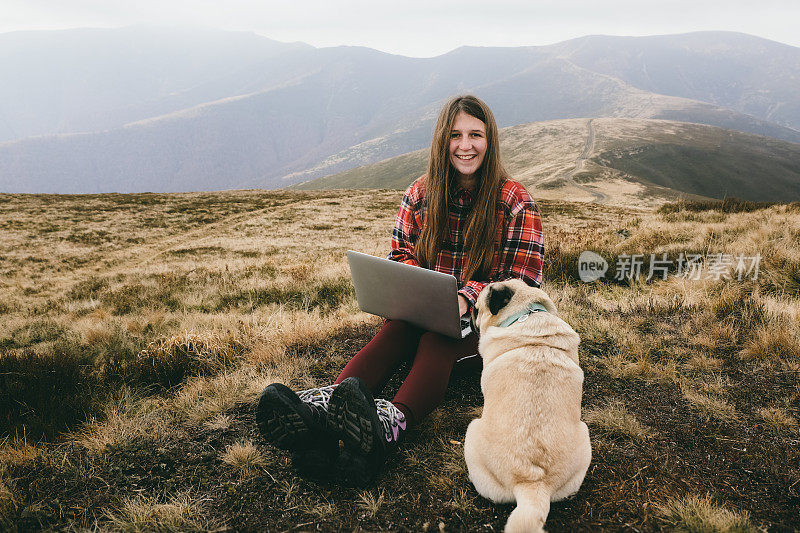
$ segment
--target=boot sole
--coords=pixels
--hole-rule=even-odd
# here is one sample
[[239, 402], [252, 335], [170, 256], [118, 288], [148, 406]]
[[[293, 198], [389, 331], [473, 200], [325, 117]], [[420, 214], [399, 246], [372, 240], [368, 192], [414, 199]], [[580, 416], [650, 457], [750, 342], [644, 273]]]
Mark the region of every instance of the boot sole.
[[292, 390], [280, 384], [272, 384], [265, 388], [260, 397], [256, 413], [256, 422], [260, 432], [267, 442], [279, 448], [292, 451], [312, 448], [319, 443], [314, 442], [318, 436], [309, 427], [310, 423], [300, 413], [300, 400]]
[[359, 488], [365, 487], [375, 480], [385, 459], [386, 452], [383, 443], [383, 427], [379, 420], [371, 393], [359, 379], [348, 378], [339, 385], [331, 398], [328, 419], [331, 430], [337, 434], [344, 444], [336, 464], [336, 472], [340, 483], [349, 486]]
[[377, 417], [374, 402], [370, 392], [364, 387], [360, 381], [350, 381], [349, 377], [339, 385], [329, 406], [328, 420], [332, 425], [332, 429], [340, 436], [346, 447], [358, 449], [363, 455], [368, 455], [381, 446], [382, 442], [382, 427]]

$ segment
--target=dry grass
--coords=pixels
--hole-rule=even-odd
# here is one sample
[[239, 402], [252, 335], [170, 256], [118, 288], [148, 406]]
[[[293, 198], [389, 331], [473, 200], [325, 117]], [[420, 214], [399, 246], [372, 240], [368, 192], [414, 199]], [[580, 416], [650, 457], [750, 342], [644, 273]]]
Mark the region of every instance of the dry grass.
[[164, 501], [154, 497], [141, 496], [123, 501], [119, 508], [106, 513], [107, 523], [103, 526], [111, 531], [130, 532], [140, 532], [203, 531], [208, 530], [209, 526], [202, 518], [200, 503], [187, 495], [183, 494]]
[[218, 414], [213, 418], [205, 422], [205, 427], [211, 430], [224, 430], [228, 429], [233, 421], [233, 417], [230, 415], [222, 414]]
[[[42, 446], [30, 444], [24, 440], [14, 439], [5, 439], [0, 446], [0, 465], [6, 466], [17, 466], [37, 459], [46, 456], [47, 452], [46, 448]], [[0, 469], [1, 474], [3, 469]]]
[[440, 465], [441, 471], [448, 475], [452, 479], [464, 479], [467, 475], [467, 468], [463, 453], [463, 443], [459, 441], [446, 442], [440, 441], [438, 448], [443, 451], [440, 461]]
[[379, 491], [367, 491], [363, 492], [358, 495], [357, 504], [358, 508], [364, 512], [368, 518], [374, 518], [378, 513], [385, 502], [384, 490]]
[[662, 205], [656, 212], [663, 214], [674, 213], [683, 211], [692, 212], [698, 212], [717, 211], [725, 213], [730, 213], [751, 212], [765, 209], [769, 207], [779, 205], [774, 202], [761, 202], [747, 201], [732, 197], [728, 197], [723, 200], [693, 201], [682, 200]]
[[588, 425], [603, 435], [613, 437], [620, 437], [635, 440], [642, 440], [647, 438], [653, 434], [653, 431], [639, 422], [633, 414], [629, 413], [624, 404], [618, 401], [610, 401], [605, 406], [588, 410], [584, 413], [583, 418]]
[[225, 452], [220, 456], [223, 462], [233, 467], [235, 470], [244, 475], [250, 474], [265, 465], [265, 461], [263, 455], [251, 441], [241, 441], [226, 447]]
[[14, 521], [14, 517], [18, 504], [17, 500], [12, 489], [12, 483], [4, 478], [0, 474], [0, 527], [11, 529]]
[[659, 508], [662, 518], [670, 530], [691, 533], [745, 533], [757, 531], [750, 522], [748, 511], [739, 512], [733, 511], [723, 506], [715, 505], [711, 497], [707, 495], [703, 497], [696, 495], [692, 495], [680, 499], [672, 500]]
[[625, 356], [618, 354], [612, 354], [599, 359], [598, 363], [612, 379], [641, 379], [661, 381], [674, 381], [676, 378], [676, 365], [675, 361], [668, 361], [665, 363], [654, 362], [646, 356], [639, 357], [635, 360], [629, 360]]
[[768, 359], [783, 361], [791, 361], [800, 362], [800, 342], [786, 329], [776, 329], [772, 324], [768, 326], [763, 326], [756, 329], [746, 343], [740, 353], [742, 357], [749, 359], [763, 360]]
[[230, 333], [225, 337], [212, 333], [183, 332], [151, 343], [137, 355], [136, 359], [128, 366], [127, 372], [135, 374], [137, 379], [145, 383], [153, 383], [168, 387], [178, 384], [188, 376], [199, 375], [214, 375], [232, 366], [244, 349], [241, 343]]
[[690, 406], [704, 417], [723, 422], [730, 422], [738, 419], [738, 415], [734, 407], [724, 399], [696, 391], [687, 384], [682, 384], [681, 388], [683, 396]]
[[240, 402], [252, 402], [266, 385], [281, 379], [274, 375], [262, 374], [250, 367], [243, 367], [230, 373], [220, 375], [210, 379], [200, 377], [190, 380], [181, 389], [170, 403], [169, 412], [177, 419], [193, 426], [201, 425], [228, 411]]
[[704, 393], [718, 397], [724, 397], [728, 391], [732, 386], [730, 379], [726, 376], [722, 374], [712, 374], [712, 375], [703, 377], [703, 379], [696, 383], [700, 390]]
[[95, 345], [107, 343], [113, 337], [113, 329], [107, 324], [99, 324], [87, 328], [84, 334], [84, 340], [87, 345]]
[[699, 353], [693, 355], [687, 363], [686, 368], [700, 372], [706, 372], [717, 371], [721, 369], [723, 363], [721, 359], [716, 357], [710, 356], [705, 353]]
[[157, 398], [143, 398], [130, 388], [125, 387], [120, 390], [105, 407], [103, 415], [96, 419], [89, 420], [86, 425], [72, 437], [75, 441], [93, 452], [104, 453], [137, 440], [145, 439], [155, 442], [164, 441], [174, 429], [169, 426], [169, 419], [163, 408], [163, 401]]
[[[324, 314], [317, 310], [304, 311], [277, 309], [268, 315], [261, 317], [256, 330], [250, 333], [253, 346], [247, 356], [249, 362], [256, 365], [277, 366], [286, 365], [285, 349], [289, 346], [299, 344], [311, 345], [329, 337], [331, 332], [365, 323], [377, 323], [376, 318], [359, 311], [353, 300], [344, 304], [335, 311]], [[300, 373], [292, 371], [292, 376]]]
[[476, 509], [476, 498], [471, 490], [461, 487], [454, 492], [453, 497], [445, 504], [449, 507], [460, 512], [469, 512]]
[[770, 408], [759, 408], [758, 413], [768, 428], [778, 433], [796, 433], [800, 430], [797, 419], [789, 414], [785, 409], [778, 407], [772, 407]]
[[706, 350], [712, 353], [724, 352], [733, 350], [738, 344], [737, 340], [739, 333], [737, 326], [731, 322], [711, 324], [692, 335], [692, 341], [698, 348]]
[[335, 503], [328, 501], [321, 501], [323, 502], [318, 502], [310, 506], [307, 511], [310, 515], [323, 520], [330, 519], [336, 516], [338, 512], [338, 509]]
[[[66, 440], [65, 446], [7, 441], [0, 450], [0, 462], [21, 477], [36, 465], [60, 465], [43, 475], [71, 475], [85, 492], [106, 490], [94, 475], [138, 450], [218, 447], [209, 462], [234, 476], [249, 470], [276, 503], [337, 527], [341, 516], [356, 508], [365, 521], [346, 515], [363, 529], [386, 529], [396, 506], [387, 506], [383, 492], [322, 494], [292, 474], [287, 456], [263, 453], [261, 468], [250, 409], [264, 385], [277, 381], [299, 390], [330, 380], [359, 346], [327, 347], [331, 337], [348, 329], [376, 325], [378, 320], [358, 311], [349, 286], [344, 252], [348, 247], [384, 256], [400, 196], [400, 192], [332, 192], [297, 193], [246, 191], [230, 193], [104, 197], [14, 197], [0, 205], [0, 317], [5, 327], [0, 334], [0, 367], [0, 381], [13, 374], [13, 381], [0, 382], [0, 402], [20, 399], [2, 396], [6, 382], [25, 392], [68, 384], [74, 395], [34, 394], [9, 428], [30, 439], [37, 419], [46, 438]], [[797, 399], [781, 385], [800, 373], [797, 321], [800, 316], [800, 251], [797, 247], [799, 213], [777, 206], [752, 212], [686, 211], [659, 213], [608, 206], [542, 201], [547, 249], [544, 286], [564, 318], [582, 336], [580, 359], [587, 376], [584, 394], [599, 394], [600, 404], [584, 403], [592, 430], [610, 438], [597, 439], [596, 468], [625, 469], [610, 458], [619, 449], [654, 447], [671, 429], [665, 420], [677, 412], [696, 423], [700, 430], [748, 439], [742, 428], [762, 424], [775, 433], [769, 437], [780, 444], [797, 435]], [[458, 408], [436, 411], [418, 427], [415, 447], [401, 451], [402, 471], [424, 478], [424, 487], [390, 494], [400, 507], [425, 508], [433, 530], [442, 518], [450, 526], [493, 515], [501, 526], [504, 508], [490, 508], [469, 489], [459, 432], [480, 412], [479, 406], [459, 404]], [[611, 261], [621, 253], [762, 254], [759, 279], [687, 279], [671, 276], [665, 281], [581, 283], [575, 265], [581, 250], [593, 249]], [[200, 498], [221, 498], [220, 493], [187, 479], [158, 479], [159, 488], [145, 494], [175, 494], [163, 486], [190, 487], [197, 499], [141, 497], [128, 500], [107, 514], [102, 527], [120, 530], [204, 528]], [[4, 506], [17, 521], [24, 506], [30, 518], [52, 528], [88, 529], [108, 502], [61, 520], [48, 491], [21, 506]], [[646, 428], [634, 414], [644, 415], [643, 404], [632, 404], [631, 391], [663, 391], [671, 406], [681, 395], [697, 417], [680, 406]], [[738, 386], [748, 375], [776, 385], [768, 406], [742, 407]], [[30, 417], [47, 411], [53, 399], [70, 408], [56, 419]], [[6, 504], [21, 494], [5, 475]], [[646, 512], [639, 519], [632, 528], [655, 527]], [[117, 484], [114, 469], [102, 475], [103, 483]], [[386, 479], [405, 489], [397, 471]], [[272, 521], [268, 528], [287, 529], [289, 525]], [[767, 524], [770, 513], [752, 513]], [[274, 464], [283, 477], [270, 480]], [[593, 508], [592, 516], [605, 516], [606, 509]], [[411, 530], [423, 523], [401, 522]], [[234, 492], [247, 482], [238, 478]]]

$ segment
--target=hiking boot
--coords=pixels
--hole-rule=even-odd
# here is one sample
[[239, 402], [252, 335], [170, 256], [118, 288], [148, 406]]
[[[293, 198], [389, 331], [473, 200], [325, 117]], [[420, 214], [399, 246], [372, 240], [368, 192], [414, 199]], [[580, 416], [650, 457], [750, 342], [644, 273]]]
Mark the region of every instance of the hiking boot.
[[328, 421], [330, 429], [344, 442], [344, 448], [341, 452], [336, 467], [337, 474], [343, 483], [362, 487], [374, 480], [385, 461], [397, 448], [406, 430], [406, 422], [404, 414], [389, 401], [382, 399], [374, 400], [369, 390], [360, 378], [351, 377], [344, 380], [334, 392], [330, 400]]
[[266, 387], [260, 397], [256, 412], [256, 422], [261, 434], [267, 442], [279, 448], [292, 452], [292, 460], [299, 473], [315, 477], [326, 477], [331, 473], [339, 451], [338, 438], [329, 431], [327, 421], [329, 400], [336, 385], [305, 390], [296, 393], [281, 383], [275, 383]]

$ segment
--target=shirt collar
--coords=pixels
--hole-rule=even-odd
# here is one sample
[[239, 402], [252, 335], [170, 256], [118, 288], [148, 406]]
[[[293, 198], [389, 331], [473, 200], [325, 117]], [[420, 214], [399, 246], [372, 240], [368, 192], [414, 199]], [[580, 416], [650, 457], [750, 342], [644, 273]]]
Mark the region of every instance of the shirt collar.
[[458, 184], [457, 180], [454, 180], [451, 195], [451, 201], [459, 205], [466, 206], [472, 204], [474, 200], [474, 190], [467, 189], [463, 187]]

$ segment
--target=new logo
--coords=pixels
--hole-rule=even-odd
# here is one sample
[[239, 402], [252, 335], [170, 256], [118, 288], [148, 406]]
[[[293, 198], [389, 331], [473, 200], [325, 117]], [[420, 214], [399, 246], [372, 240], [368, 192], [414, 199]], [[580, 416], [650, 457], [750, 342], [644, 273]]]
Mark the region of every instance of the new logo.
[[587, 283], [595, 281], [604, 276], [608, 269], [608, 264], [603, 257], [591, 251], [584, 251], [579, 255], [578, 266], [579, 276], [582, 281]]

